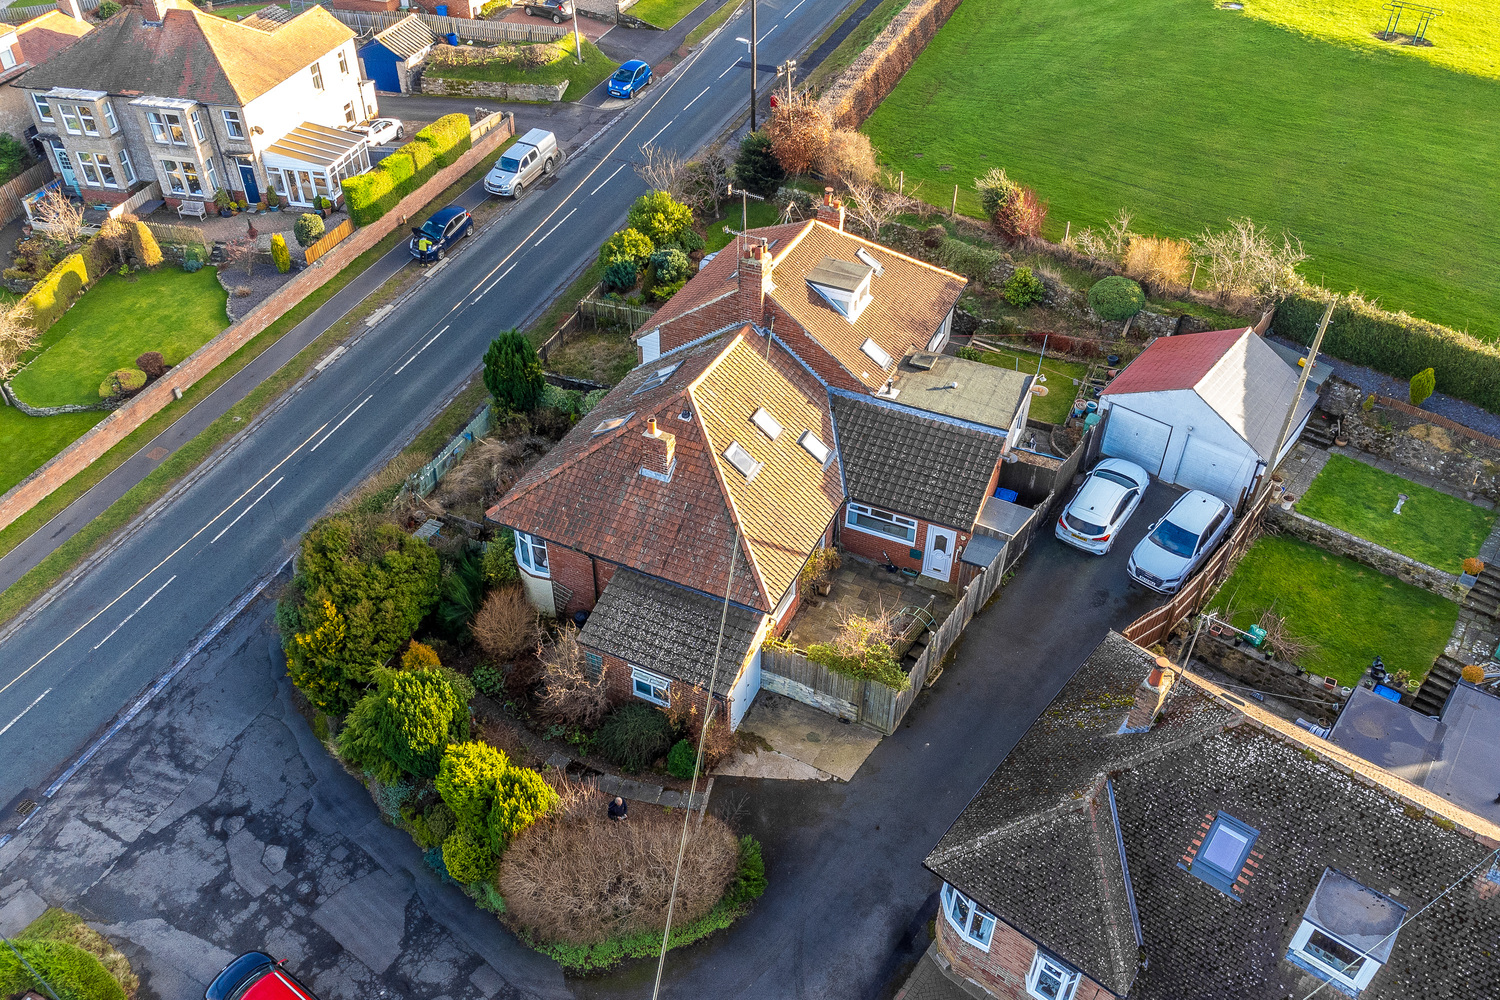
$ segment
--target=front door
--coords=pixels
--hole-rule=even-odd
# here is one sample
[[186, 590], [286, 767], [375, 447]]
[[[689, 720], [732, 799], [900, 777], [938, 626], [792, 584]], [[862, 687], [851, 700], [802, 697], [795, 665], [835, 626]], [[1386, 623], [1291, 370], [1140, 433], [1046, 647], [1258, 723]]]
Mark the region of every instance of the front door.
[[305, 170], [298, 170], [297, 175], [297, 186], [300, 191], [298, 199], [301, 204], [312, 204], [316, 195], [314, 184], [311, 173]]
[[240, 175], [247, 202], [253, 205], [260, 203], [261, 197], [253, 165], [240, 158], [237, 162]]
[[76, 195], [80, 194], [79, 186], [72, 166], [70, 156], [60, 142], [52, 142], [52, 148], [58, 167], [60, 175], [65, 185]]
[[948, 582], [950, 578], [957, 533], [952, 530], [929, 524], [922, 573], [941, 581]]

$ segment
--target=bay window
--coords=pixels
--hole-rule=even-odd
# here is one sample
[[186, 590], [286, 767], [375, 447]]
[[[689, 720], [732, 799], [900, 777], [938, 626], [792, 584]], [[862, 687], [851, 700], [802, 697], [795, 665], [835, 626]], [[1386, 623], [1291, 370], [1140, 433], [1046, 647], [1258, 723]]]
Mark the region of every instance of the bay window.
[[542, 577], [550, 577], [546, 541], [538, 537], [516, 530], [515, 535], [515, 554], [519, 566], [533, 576]]
[[1025, 981], [1027, 993], [1039, 1000], [1069, 1000], [1073, 997], [1080, 977], [1078, 973], [1051, 956], [1038, 949]]
[[107, 154], [81, 151], [78, 155], [79, 164], [89, 185], [116, 188], [120, 186], [112, 164]]
[[77, 155], [80, 168], [86, 184], [96, 187], [102, 186], [99, 174], [96, 167], [94, 154], [89, 152], [79, 152]]
[[115, 134], [121, 130], [114, 110], [110, 101], [106, 100], [102, 102], [103, 113], [111, 134]]
[[162, 143], [181, 145], [187, 144], [182, 124], [181, 116], [175, 113], [152, 111], [147, 116], [155, 141]]
[[120, 151], [120, 159], [121, 165], [127, 185], [132, 185], [136, 183], [137, 179], [137, 175], [134, 169], [127, 150], [122, 148]]
[[82, 125], [84, 134], [95, 136], [99, 135], [97, 121], [92, 109], [86, 106], [80, 105], [77, 109]]
[[995, 918], [971, 899], [945, 882], [940, 893], [943, 913], [950, 926], [968, 943], [985, 951], [989, 950], [995, 924]]
[[162, 160], [163, 176], [172, 195], [200, 198], [204, 197], [204, 190], [196, 164], [190, 161]]
[[199, 112], [196, 110], [190, 113], [190, 120], [195, 138], [200, 143], [206, 142], [207, 136]]
[[82, 131], [80, 126], [75, 107], [70, 105], [60, 105], [60, 108], [65, 128], [70, 134], [81, 134]]

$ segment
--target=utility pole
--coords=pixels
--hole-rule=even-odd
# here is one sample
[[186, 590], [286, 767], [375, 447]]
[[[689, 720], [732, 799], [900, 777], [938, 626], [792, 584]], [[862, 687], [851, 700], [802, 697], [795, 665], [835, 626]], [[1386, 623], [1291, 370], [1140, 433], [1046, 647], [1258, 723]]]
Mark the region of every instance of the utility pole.
[[758, 38], [757, 4], [756, 0], [751, 0], [750, 66], [750, 123], [752, 132], [757, 131], [757, 102]]
[[577, 58], [577, 62], [580, 67], [583, 63], [580, 38], [578, 26], [577, 0], [574, 1], [573, 27], [575, 38], [575, 54]]
[[1324, 334], [1329, 323], [1337, 300], [1331, 299], [1321, 319], [1300, 376], [1294, 397], [1290, 404], [1277, 441], [1276, 447], [1270, 457], [1270, 465], [1265, 481], [1265, 489], [1270, 489], [1270, 474], [1274, 473], [1281, 453], [1293, 425], [1300, 400], [1311, 375]]
[[777, 66], [776, 69], [778, 76], [785, 75], [786, 79], [786, 98], [788, 105], [793, 101], [793, 86], [795, 70], [798, 62], [794, 59], [789, 59], [785, 62]]

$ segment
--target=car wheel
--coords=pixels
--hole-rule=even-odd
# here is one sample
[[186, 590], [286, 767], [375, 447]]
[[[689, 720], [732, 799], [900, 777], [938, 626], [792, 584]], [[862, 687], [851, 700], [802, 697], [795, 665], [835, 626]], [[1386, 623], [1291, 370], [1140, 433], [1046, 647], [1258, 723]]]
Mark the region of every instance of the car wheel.
[[560, 24], [562, 19], [559, 15], [555, 14], [551, 17], [554, 24]]
[[524, 185], [518, 181], [513, 186], [512, 193], [512, 197], [518, 200], [522, 195], [524, 189]]
[[436, 252], [436, 261], [442, 261], [445, 257], [445, 250], [441, 248]]
[[543, 171], [544, 175], [549, 175], [554, 171], [556, 163], [554, 158], [549, 157], [544, 164]]
[[534, 12], [529, 6], [524, 8], [526, 16], [534, 16]]
[[396, 139], [401, 140], [404, 136], [404, 126], [398, 126], [396, 133]]

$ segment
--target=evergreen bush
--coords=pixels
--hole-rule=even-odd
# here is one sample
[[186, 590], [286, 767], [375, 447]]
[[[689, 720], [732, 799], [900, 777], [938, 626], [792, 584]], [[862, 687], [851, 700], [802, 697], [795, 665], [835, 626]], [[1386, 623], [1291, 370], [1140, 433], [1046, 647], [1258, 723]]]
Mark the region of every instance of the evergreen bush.
[[598, 260], [606, 266], [616, 261], [627, 260], [639, 266], [644, 264], [654, 252], [654, 246], [650, 238], [633, 228], [627, 227], [611, 235], [601, 247]]
[[284, 237], [282, 233], [274, 233], [271, 238], [271, 255], [278, 272], [284, 274], [289, 272], [291, 268], [291, 256]]
[[495, 857], [485, 842], [462, 827], [444, 839], [442, 846], [443, 862], [449, 877], [462, 884], [487, 881], [494, 875]]
[[294, 235], [297, 242], [303, 248], [310, 246], [323, 236], [325, 232], [324, 222], [321, 216], [309, 213], [302, 213], [294, 225]]
[[603, 285], [607, 291], [623, 292], [635, 287], [638, 275], [637, 265], [634, 261], [626, 259], [620, 259], [611, 262], [605, 267], [602, 278]]
[[692, 266], [687, 254], [678, 248], [658, 249], [650, 255], [649, 261], [654, 271], [656, 285], [667, 285], [684, 280], [692, 275]]
[[653, 706], [637, 701], [623, 705], [608, 716], [595, 734], [595, 749], [608, 760], [628, 772], [633, 773], [647, 769], [671, 749], [674, 735], [670, 722], [665, 714]]
[[741, 142], [733, 168], [735, 180], [749, 191], [762, 197], [771, 197], [786, 179], [786, 173], [775, 155], [771, 138], [763, 131], [748, 133]]
[[1411, 378], [1409, 385], [1409, 401], [1414, 406], [1420, 406], [1435, 392], [1436, 380], [1436, 374], [1434, 369], [1430, 367], [1419, 372]]
[[492, 588], [517, 582], [519, 578], [519, 570], [515, 559], [513, 531], [503, 528], [486, 547], [482, 557], [482, 570], [485, 583]]
[[738, 908], [746, 906], [763, 895], [768, 883], [765, 872], [761, 845], [752, 837], [747, 835], [739, 838], [739, 859], [736, 877], [725, 892], [725, 903]]
[[1016, 268], [1004, 286], [1003, 295], [1007, 303], [1015, 308], [1023, 308], [1043, 301], [1046, 293], [1045, 285], [1029, 266], [1021, 266]]
[[1104, 321], [1123, 321], [1135, 316], [1144, 308], [1146, 300], [1140, 285], [1131, 279], [1121, 276], [1113, 275], [1101, 279], [1093, 284], [1088, 291], [1088, 303], [1095, 313]]
[[686, 739], [682, 739], [672, 746], [668, 754], [666, 764], [668, 772], [675, 777], [684, 780], [689, 780], [694, 776], [696, 761], [696, 750], [693, 744]]
[[450, 114], [442, 117], [417, 132], [414, 138], [431, 147], [433, 159], [439, 168], [454, 164], [472, 145], [471, 121], [466, 114]]
[[693, 215], [691, 208], [675, 200], [669, 192], [653, 190], [639, 197], [632, 205], [627, 216], [627, 225], [647, 237], [656, 246], [675, 244], [684, 233], [691, 230]]
[[145, 222], [136, 221], [128, 226], [132, 250], [138, 266], [149, 268], [159, 266], [163, 260], [163, 255], [157, 240]]
[[34, 327], [39, 333], [48, 330], [99, 275], [91, 275], [84, 257], [81, 253], [73, 253], [65, 257], [34, 285], [21, 299], [17, 306], [30, 310]]
[[518, 412], [530, 412], [538, 407], [547, 384], [540, 360], [529, 340], [519, 329], [512, 328], [501, 333], [490, 345], [483, 358], [483, 377], [486, 388], [500, 406]]

